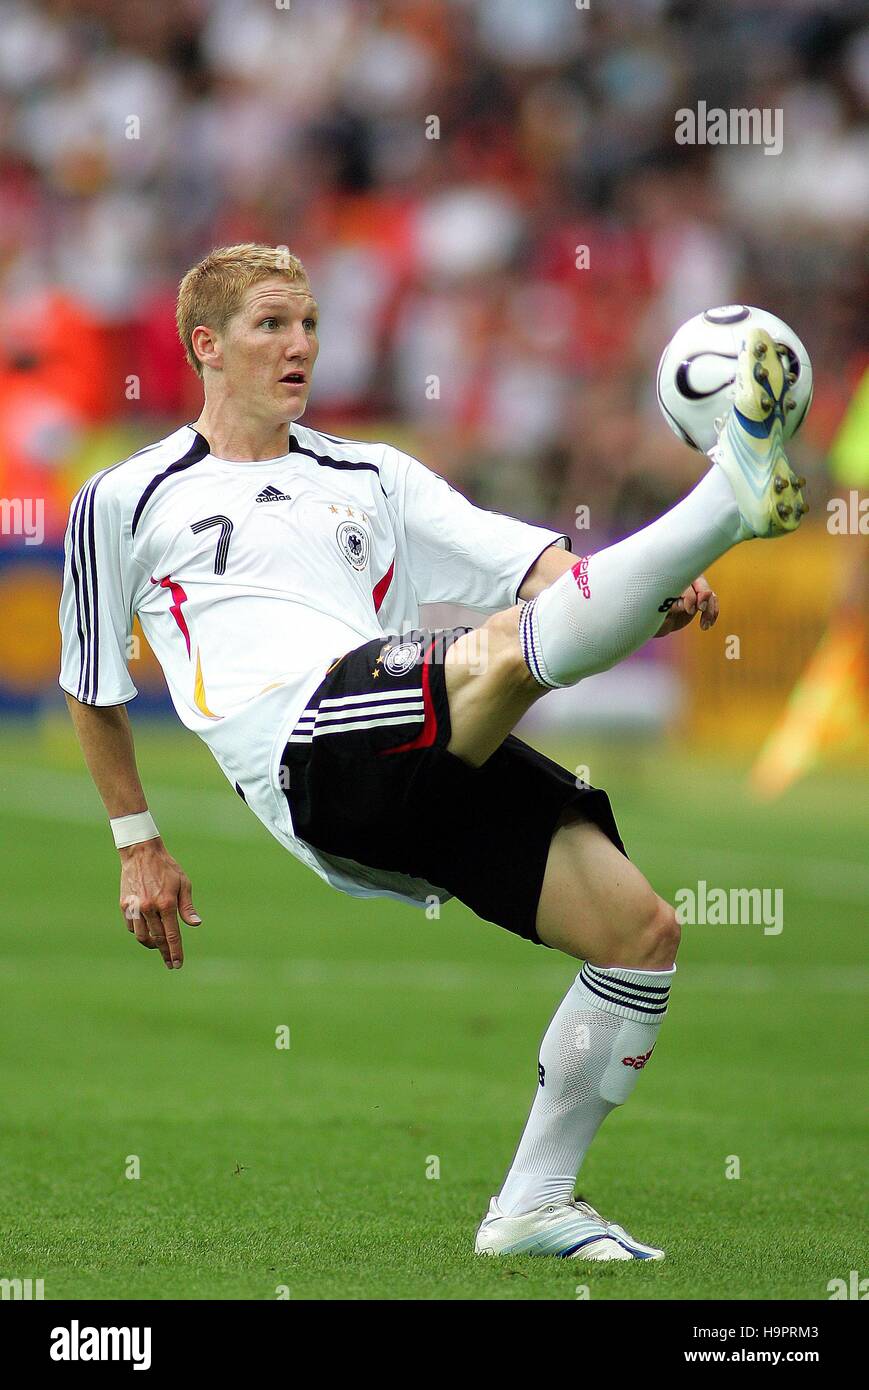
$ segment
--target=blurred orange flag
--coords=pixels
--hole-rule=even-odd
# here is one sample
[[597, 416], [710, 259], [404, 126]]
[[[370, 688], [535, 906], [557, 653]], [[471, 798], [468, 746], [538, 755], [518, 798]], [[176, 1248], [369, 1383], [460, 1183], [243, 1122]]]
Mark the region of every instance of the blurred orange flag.
[[[759, 796], [770, 799], [779, 795], [832, 752], [863, 752], [869, 743], [867, 728], [869, 709], [869, 647], [865, 596], [867, 581], [867, 547], [859, 539], [856, 546], [843, 551], [844, 563], [841, 605], [788, 700], [781, 720], [763, 745], [750, 776], [750, 786]], [[830, 451], [830, 470], [844, 488], [866, 482], [869, 457], [869, 369], [858, 385]]]
[[867, 637], [865, 620], [853, 613], [832, 623], [790, 696], [782, 720], [766, 741], [752, 770], [750, 781], [754, 791], [763, 798], [770, 799], [779, 795], [801, 776], [821, 762], [825, 754], [834, 748], [841, 751], [862, 749], [866, 741], [869, 683], [867, 679]]

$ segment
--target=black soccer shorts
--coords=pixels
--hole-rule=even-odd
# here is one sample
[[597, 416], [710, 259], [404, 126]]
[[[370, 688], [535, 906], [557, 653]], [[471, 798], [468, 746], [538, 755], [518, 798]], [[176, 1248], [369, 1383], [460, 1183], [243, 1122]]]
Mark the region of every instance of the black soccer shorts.
[[535, 920], [550, 844], [560, 814], [569, 806], [600, 828], [624, 855], [625, 851], [605, 792], [577, 781], [572, 773], [510, 734], [481, 767], [475, 769], [447, 750], [451, 729], [443, 660], [452, 643], [471, 628], [417, 629], [397, 637], [373, 639], [336, 660], [309, 700], [285, 748], [281, 776], [296, 835], [314, 848], [367, 865], [419, 877], [452, 893], [481, 917], [537, 943]]

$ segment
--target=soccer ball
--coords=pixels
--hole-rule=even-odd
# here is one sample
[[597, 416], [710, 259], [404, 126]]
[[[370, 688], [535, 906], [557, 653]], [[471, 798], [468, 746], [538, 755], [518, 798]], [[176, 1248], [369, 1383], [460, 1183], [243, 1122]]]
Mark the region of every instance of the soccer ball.
[[706, 310], [681, 326], [663, 352], [657, 371], [657, 397], [664, 418], [677, 436], [695, 449], [706, 453], [717, 443], [716, 419], [720, 422], [732, 405], [736, 360], [747, 331], [754, 326], [765, 329], [777, 345], [784, 368], [794, 376], [789, 393], [796, 405], [785, 414], [784, 438], [792, 437], [802, 425], [811, 403], [813, 387], [812, 365], [803, 343], [789, 326], [770, 312], [736, 303]]

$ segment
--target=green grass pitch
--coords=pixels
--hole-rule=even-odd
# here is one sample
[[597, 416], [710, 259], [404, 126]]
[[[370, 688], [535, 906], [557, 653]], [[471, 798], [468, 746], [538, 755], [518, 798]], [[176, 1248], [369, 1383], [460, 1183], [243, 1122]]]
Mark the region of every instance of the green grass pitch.
[[[44, 1278], [46, 1298], [274, 1299], [283, 1286], [293, 1299], [577, 1299], [772, 1298], [827, 1299], [827, 1282], [859, 1268], [859, 1107], [869, 867], [862, 861], [869, 788], [857, 771], [817, 774], [770, 809], [747, 798], [743, 770], [705, 764], [664, 746], [588, 745], [576, 738], [545, 749], [609, 789], [629, 851], [663, 896], [690, 884], [784, 888], [784, 930], [767, 936], [759, 926], [686, 926], [668, 1021], [632, 1099], [608, 1118], [588, 1156], [578, 1189], [605, 1213], [668, 1251], [664, 1264], [599, 1265], [535, 1258], [474, 1259], [473, 1232], [512, 1155], [535, 1087], [537, 1042], [578, 967], [565, 957], [523, 944], [451, 901], [438, 922], [396, 902], [354, 900], [331, 889], [279, 848], [239, 801], [195, 737], [163, 727], [137, 729], [140, 765], [161, 832], [190, 875], [204, 927], [186, 930], [186, 968], [172, 974], [128, 935], [116, 907], [117, 863], [102, 811], [65, 721], [13, 728], [0, 741], [0, 835], [3, 839], [2, 1112], [0, 1277]], [[280, 1025], [289, 1027], [289, 1049], [274, 1046]], [[124, 1176], [132, 1154], [139, 1158], [141, 1177]]]

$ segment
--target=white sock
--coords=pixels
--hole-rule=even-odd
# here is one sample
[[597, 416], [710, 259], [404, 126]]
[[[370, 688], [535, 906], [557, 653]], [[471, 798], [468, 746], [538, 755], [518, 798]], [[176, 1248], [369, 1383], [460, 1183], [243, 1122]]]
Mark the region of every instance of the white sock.
[[550, 1204], [562, 1203], [570, 1199], [583, 1158], [605, 1116], [629, 1096], [652, 1050], [667, 1008], [670, 984], [676, 968], [654, 971], [596, 967], [586, 963], [559, 1007], [543, 1039], [540, 1050], [538, 1090], [514, 1159], [497, 1202], [504, 1213], [513, 1216]]
[[688, 496], [655, 522], [624, 540], [589, 557], [581, 557], [575, 566], [521, 608], [519, 630], [525, 661], [537, 682], [548, 687], [567, 686], [618, 663], [656, 633], [664, 620], [667, 599], [677, 598], [706, 568], [741, 539], [741, 519], [732, 489], [723, 471], [714, 465]]

